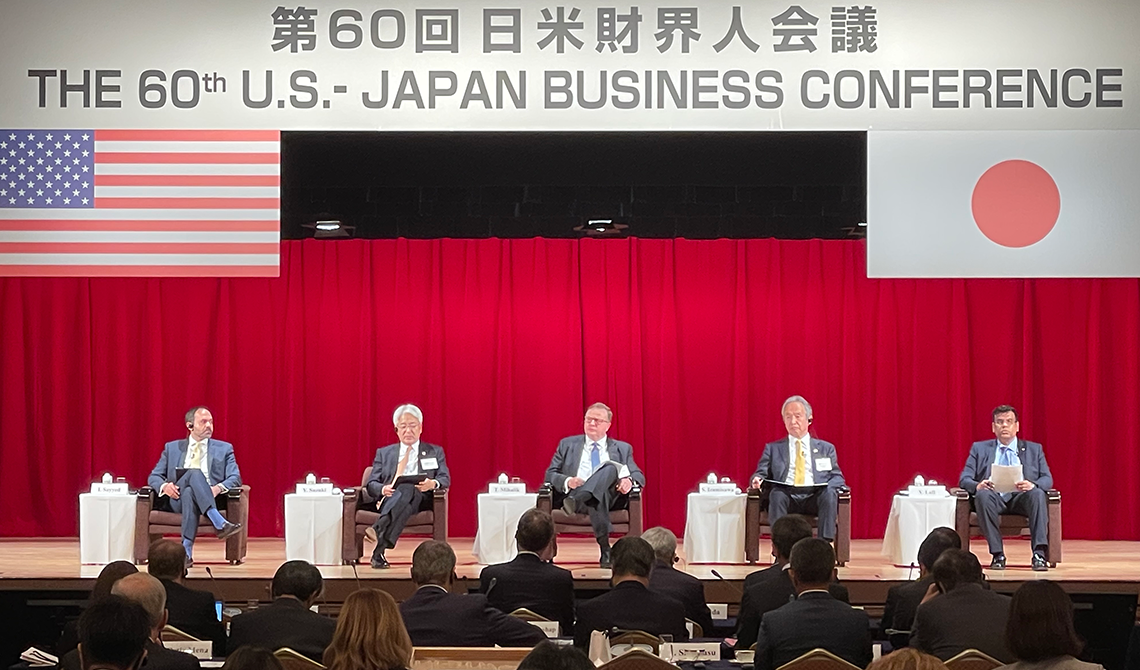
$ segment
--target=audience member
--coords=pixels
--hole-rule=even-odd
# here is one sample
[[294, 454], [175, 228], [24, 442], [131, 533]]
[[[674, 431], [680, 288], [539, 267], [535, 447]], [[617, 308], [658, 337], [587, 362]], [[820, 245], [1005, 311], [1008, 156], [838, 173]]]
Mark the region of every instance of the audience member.
[[868, 666], [867, 670], [947, 670], [947, 666], [938, 658], [911, 648], [904, 647], [888, 654], [873, 662]]
[[1026, 582], [1017, 589], [1012, 598], [1005, 630], [1005, 643], [1016, 662], [1002, 667], [1006, 670], [1104, 670], [1101, 665], [1081, 661], [1076, 658], [1082, 651], [1084, 645], [1075, 631], [1072, 600], [1056, 582], [1042, 580]]
[[526, 608], [550, 620], [559, 622], [563, 635], [572, 635], [574, 620], [574, 590], [571, 572], [550, 563], [557, 551], [555, 527], [550, 514], [537, 509], [530, 509], [520, 518], [515, 536], [519, 552], [512, 561], [484, 568], [480, 575], [480, 589], [491, 605], [508, 614], [520, 608]]
[[938, 527], [931, 531], [921, 544], [918, 551], [919, 580], [891, 587], [888, 592], [880, 628], [881, 633], [888, 638], [893, 648], [898, 649], [907, 646], [916, 610], [934, 580], [932, 572], [933, 564], [946, 549], [961, 549], [961, 539], [955, 530], [947, 527]]
[[669, 634], [677, 641], [689, 639], [685, 625], [683, 605], [674, 598], [649, 590], [648, 586], [655, 559], [652, 547], [640, 537], [625, 536], [612, 547], [612, 589], [606, 593], [580, 604], [578, 610], [578, 620], [575, 627], [574, 644], [581, 648], [587, 648], [592, 630], [608, 631], [614, 628], [625, 630], [639, 630], [658, 636]]
[[934, 581], [917, 610], [912, 629], [910, 644], [920, 650], [938, 657], [944, 661], [967, 649], [976, 649], [1004, 663], [1013, 661], [1004, 640], [1010, 602], [1010, 598], [984, 589], [982, 568], [976, 556], [964, 549], [951, 549], [943, 552], [933, 565]]
[[107, 595], [90, 605], [80, 617], [78, 627], [79, 641], [75, 655], [79, 658], [81, 670], [138, 670], [146, 660], [146, 644], [150, 636], [151, 628], [150, 618], [143, 606], [116, 595]]
[[872, 657], [867, 615], [834, 598], [827, 589], [835, 568], [835, 555], [830, 543], [823, 539], [805, 538], [796, 543], [790, 553], [790, 576], [797, 595], [796, 600], [762, 615], [755, 658], [757, 670], [772, 670], [816, 648], [822, 648], [861, 668], [866, 667]]
[[394, 599], [386, 592], [371, 588], [354, 591], [346, 599], [340, 613], [332, 640], [324, 653], [323, 663], [330, 670], [403, 670], [411, 663], [412, 643]]
[[[92, 603], [111, 593], [111, 588], [116, 581], [127, 575], [139, 572], [136, 566], [128, 561], [118, 560], [107, 564], [100, 572], [96, 579], [87, 603]], [[72, 620], [65, 624], [59, 641], [56, 646], [56, 655], [61, 658], [69, 652], [74, 650], [78, 643], [77, 620]]]
[[550, 641], [544, 641], [535, 646], [521, 661], [516, 670], [594, 670], [595, 666], [585, 653], [573, 646], [563, 646]]
[[286, 647], [319, 662], [332, 639], [336, 624], [334, 620], [310, 611], [323, 591], [323, 579], [317, 568], [301, 559], [283, 563], [275, 573], [272, 584], [273, 604], [249, 611], [232, 619], [228, 647], [230, 653], [243, 646], [254, 645], [271, 649]]
[[213, 641], [213, 655], [217, 657], [224, 656], [226, 649], [226, 636], [224, 627], [217, 614], [215, 596], [209, 591], [190, 589], [183, 584], [187, 573], [186, 562], [186, 552], [182, 544], [172, 540], [160, 539], [152, 544], [148, 551], [148, 572], [162, 582], [167, 594], [166, 608], [169, 614], [168, 625], [199, 639]]
[[540, 629], [519, 619], [509, 616], [489, 605], [483, 594], [461, 595], [449, 593], [454, 579], [455, 555], [448, 543], [438, 541], [427, 541], [417, 546], [412, 557], [411, 577], [418, 590], [399, 606], [408, 633], [415, 646], [532, 646], [546, 639]]
[[245, 646], [228, 656], [220, 670], [284, 670], [282, 663], [274, 656], [273, 652], [261, 647]]
[[[807, 517], [796, 514], [788, 514], [772, 523], [772, 542], [775, 553], [775, 561], [772, 566], [749, 574], [745, 579], [737, 629], [736, 649], [747, 649], [756, 642], [761, 620], [764, 614], [786, 604], [795, 599], [795, 590], [788, 572], [790, 566], [789, 559], [793, 546], [802, 539], [812, 537], [812, 527]], [[832, 597], [845, 603], [849, 601], [848, 590], [835, 579], [834, 574], [827, 588]]]
[[644, 532], [640, 537], [649, 543], [655, 554], [655, 565], [648, 584], [650, 590], [672, 597], [683, 604], [686, 618], [699, 625], [705, 636], [713, 636], [713, 625], [711, 613], [705, 598], [704, 587], [699, 579], [674, 567], [675, 563], [679, 560], [676, 554], [677, 539], [674, 533], [663, 527], [654, 527]]

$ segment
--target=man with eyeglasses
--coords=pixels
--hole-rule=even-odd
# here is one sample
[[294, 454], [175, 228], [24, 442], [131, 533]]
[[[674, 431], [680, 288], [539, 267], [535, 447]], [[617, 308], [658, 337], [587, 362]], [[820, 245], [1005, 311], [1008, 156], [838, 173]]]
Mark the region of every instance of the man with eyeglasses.
[[612, 529], [609, 511], [628, 507], [628, 495], [634, 485], [645, 486], [644, 474], [634, 461], [631, 444], [607, 437], [613, 416], [612, 409], [598, 401], [587, 408], [584, 420], [584, 434], [564, 438], [560, 442], [544, 479], [552, 486], [555, 506], [561, 505], [566, 514], [583, 513], [588, 514], [600, 552], [600, 567], [612, 567], [609, 538]]
[[375, 569], [388, 569], [390, 565], [385, 556], [385, 551], [395, 546], [397, 540], [412, 514], [431, 509], [433, 499], [429, 492], [438, 488], [447, 488], [451, 482], [442, 447], [420, 441], [424, 413], [414, 404], [403, 404], [394, 411], [393, 422], [399, 442], [377, 450], [366, 489], [371, 499], [364, 501], [379, 510], [379, 517], [372, 527], [366, 530], [365, 536], [376, 544], [369, 564]]

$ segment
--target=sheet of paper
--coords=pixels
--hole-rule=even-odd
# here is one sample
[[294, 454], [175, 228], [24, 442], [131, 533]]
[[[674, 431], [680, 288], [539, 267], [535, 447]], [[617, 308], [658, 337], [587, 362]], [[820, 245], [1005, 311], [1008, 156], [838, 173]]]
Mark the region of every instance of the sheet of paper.
[[1006, 466], [994, 464], [991, 468], [990, 478], [994, 485], [995, 489], [998, 493], [1008, 493], [1017, 491], [1016, 483], [1023, 480], [1023, 470], [1021, 465], [1010, 466]]

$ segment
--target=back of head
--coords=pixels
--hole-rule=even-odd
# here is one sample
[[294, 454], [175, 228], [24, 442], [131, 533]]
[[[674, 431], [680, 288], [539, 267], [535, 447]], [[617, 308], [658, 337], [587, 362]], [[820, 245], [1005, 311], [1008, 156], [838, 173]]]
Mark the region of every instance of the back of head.
[[95, 601], [105, 596], [110, 595], [113, 584], [120, 579], [128, 575], [140, 572], [133, 563], [127, 561], [119, 560], [107, 564], [100, 572], [96, 580], [91, 593], [90, 600]]
[[917, 558], [920, 565], [928, 571], [932, 569], [935, 562], [943, 552], [949, 549], [962, 549], [961, 537], [952, 529], [944, 526], [933, 529], [920, 545]]
[[124, 577], [116, 582], [111, 590], [113, 594], [125, 598], [142, 606], [147, 613], [150, 621], [150, 629], [161, 627], [165, 622], [166, 590], [160, 581], [153, 576], [145, 573], [137, 573]]
[[90, 604], [81, 616], [78, 623], [79, 651], [84, 669], [95, 665], [108, 666], [125, 670], [139, 665], [146, 643], [150, 638], [151, 628], [148, 614], [141, 605], [115, 595], [109, 595]]
[[778, 556], [784, 559], [789, 558], [793, 547], [796, 543], [803, 539], [812, 537], [812, 529], [810, 521], [805, 516], [796, 514], [787, 514], [774, 522], [771, 529], [773, 545]]
[[407, 667], [411, 659], [412, 645], [397, 605], [390, 594], [376, 589], [362, 589], [349, 594], [338, 618], [332, 641], [325, 651], [322, 662], [331, 670], [358, 670], [365, 668], [372, 670], [388, 670]]
[[922, 652], [912, 647], [904, 647], [888, 654], [873, 662], [866, 670], [947, 670], [947, 666], [939, 658]]
[[1011, 603], [1005, 631], [1006, 644], [1013, 656], [1019, 660], [1033, 663], [1064, 656], [1077, 656], [1084, 647], [1076, 633], [1073, 618], [1073, 606], [1070, 598], [1057, 583], [1045, 580], [1025, 582], [1014, 594]]
[[555, 527], [551, 515], [536, 508], [532, 508], [523, 514], [518, 523], [515, 536], [517, 544], [519, 550], [540, 553], [549, 546], [555, 535]]
[[516, 670], [594, 670], [595, 667], [587, 655], [577, 648], [570, 645], [561, 646], [550, 641], [543, 641], [534, 647], [522, 660]]
[[272, 584], [272, 593], [274, 598], [285, 596], [292, 596], [305, 603], [321, 593], [323, 586], [323, 579], [318, 569], [306, 561], [300, 560], [291, 560], [281, 565], [275, 573]]
[[283, 665], [270, 650], [260, 647], [246, 645], [241, 647], [228, 656], [221, 670], [284, 670]]
[[612, 573], [614, 577], [629, 576], [648, 578], [655, 562], [655, 555], [651, 546], [644, 540], [639, 537], [627, 537], [620, 538], [614, 545], [612, 551]]
[[655, 527], [649, 529], [642, 533], [641, 538], [649, 544], [653, 550], [657, 560], [670, 564], [672, 563], [676, 553], [677, 539], [674, 533], [666, 528], [662, 527]]
[[790, 568], [797, 583], [804, 585], [817, 585], [830, 583], [835, 566], [835, 554], [830, 544], [826, 540], [808, 537], [800, 540], [792, 548], [790, 555]]
[[172, 540], [161, 539], [151, 544], [148, 550], [148, 573], [159, 579], [170, 580], [178, 580], [185, 576], [186, 570], [185, 566], [186, 556], [185, 550], [180, 543]]
[[431, 540], [421, 544], [414, 550], [412, 558], [411, 577], [414, 583], [418, 585], [433, 584], [445, 585], [451, 580], [456, 563], [456, 556], [451, 547], [445, 542]]
[[981, 583], [983, 578], [982, 568], [976, 556], [971, 552], [961, 549], [948, 549], [941, 554], [932, 567], [932, 572], [934, 579], [944, 593], [951, 591], [964, 584]]

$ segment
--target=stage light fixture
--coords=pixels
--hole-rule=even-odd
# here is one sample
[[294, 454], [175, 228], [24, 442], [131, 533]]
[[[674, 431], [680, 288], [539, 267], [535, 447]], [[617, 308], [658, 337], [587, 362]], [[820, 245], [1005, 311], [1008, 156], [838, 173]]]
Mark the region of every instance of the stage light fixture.
[[629, 227], [627, 224], [617, 223], [610, 219], [602, 219], [588, 219], [587, 222], [574, 227], [575, 231], [591, 236], [611, 236], [616, 235]]

